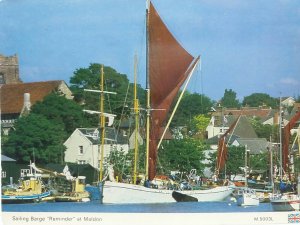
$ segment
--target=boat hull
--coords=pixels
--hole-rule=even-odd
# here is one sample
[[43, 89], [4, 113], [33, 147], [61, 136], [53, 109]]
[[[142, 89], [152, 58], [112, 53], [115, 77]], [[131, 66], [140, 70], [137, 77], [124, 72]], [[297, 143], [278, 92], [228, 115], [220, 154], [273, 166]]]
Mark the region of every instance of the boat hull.
[[238, 190], [237, 199], [237, 204], [240, 206], [258, 206], [260, 201], [259, 198], [254, 190], [250, 188], [246, 188]]
[[49, 197], [51, 194], [51, 192], [50, 191], [39, 194], [35, 194], [21, 195], [2, 195], [1, 198], [3, 204], [13, 204], [24, 203], [28, 203], [39, 202], [43, 200], [43, 198]]
[[55, 199], [56, 202], [86, 202], [90, 201], [89, 197], [89, 193], [87, 192], [84, 192], [80, 193], [73, 193], [69, 195], [66, 195], [56, 196]]
[[[143, 186], [124, 183], [119, 183], [107, 181], [104, 185], [103, 194], [103, 203], [115, 203], [119, 204], [126, 203], [166, 203], [177, 202], [172, 196], [173, 190], [159, 189], [148, 188]], [[179, 193], [190, 196], [197, 199], [199, 201], [222, 201], [228, 197], [234, 190], [235, 186], [230, 185], [228, 186], [220, 186], [205, 190], [192, 190], [176, 191]]]
[[300, 211], [300, 198], [296, 199], [277, 199], [271, 200], [271, 204], [274, 211]]
[[237, 200], [237, 204], [240, 206], [258, 206], [259, 204], [259, 197], [258, 199], [256, 195], [251, 195], [243, 194], [239, 196], [238, 196]]

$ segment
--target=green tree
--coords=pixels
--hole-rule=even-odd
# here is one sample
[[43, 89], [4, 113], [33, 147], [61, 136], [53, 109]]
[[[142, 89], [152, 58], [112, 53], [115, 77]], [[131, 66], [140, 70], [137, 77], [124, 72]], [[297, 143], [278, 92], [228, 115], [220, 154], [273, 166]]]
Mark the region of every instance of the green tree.
[[245, 166], [245, 147], [242, 147], [230, 146], [228, 150], [228, 155], [226, 163], [226, 170], [227, 174], [238, 174], [242, 172], [242, 171], [240, 168]]
[[[110, 112], [119, 115], [124, 114], [128, 115], [130, 114], [133, 102], [133, 84], [130, 84], [128, 79], [126, 75], [118, 73], [117, 71], [110, 67], [104, 65], [104, 90], [107, 91], [115, 92], [118, 94], [114, 95], [109, 94], [105, 95], [105, 102], [104, 104], [106, 112]], [[74, 94], [75, 98], [75, 101], [85, 105], [85, 109], [95, 110], [99, 110], [100, 95], [96, 93], [84, 92], [84, 89], [100, 90], [100, 77], [101, 65], [96, 63], [92, 63], [88, 68], [81, 68], [76, 70], [73, 75], [70, 79], [70, 88]], [[138, 84], [138, 93], [139, 99], [142, 105], [144, 104], [145, 100], [145, 91]], [[94, 123], [98, 123], [97, 118], [94, 121]], [[125, 105], [129, 107], [124, 108]]]
[[15, 125], [15, 130], [11, 131], [7, 143], [3, 147], [3, 153], [16, 159], [20, 162], [28, 163], [30, 160], [34, 160], [38, 163], [58, 163], [62, 162], [63, 157], [64, 149], [63, 143], [66, 138], [66, 134], [64, 131], [64, 125], [58, 121], [51, 121], [43, 116], [32, 113], [26, 116], [19, 118]]
[[121, 150], [113, 149], [110, 153], [108, 159], [106, 160], [110, 163], [109, 164], [113, 165], [114, 173], [114, 175], [119, 177], [119, 181], [127, 175], [131, 174], [132, 169], [131, 164], [131, 154], [129, 153], [126, 154], [125, 152]]
[[268, 141], [271, 137], [273, 142], [279, 142], [279, 129], [278, 125], [271, 125], [267, 124], [265, 125], [260, 122], [259, 118], [253, 118], [249, 120], [259, 138], [266, 138]]
[[259, 170], [269, 170], [269, 156], [268, 152], [264, 152], [264, 153], [250, 155], [250, 162], [249, 163], [250, 169]]
[[205, 165], [201, 162], [204, 158], [203, 150], [207, 147], [200, 141], [195, 139], [187, 138], [179, 140], [173, 140], [163, 144], [163, 147], [159, 149], [158, 154], [158, 159], [159, 157], [157, 172], [163, 174], [168, 174], [172, 171], [186, 172], [190, 172], [191, 169], [196, 169], [201, 172], [203, 171]]
[[213, 105], [213, 101], [208, 97], [204, 95], [201, 95], [197, 93], [190, 94], [189, 92], [186, 92], [183, 97], [178, 107], [177, 111], [171, 124], [171, 126], [191, 126], [193, 122], [193, 118], [198, 115], [201, 114], [205, 114], [209, 112], [210, 112], [211, 108]]
[[273, 129], [274, 128], [270, 125], [269, 124], [265, 125], [260, 122], [259, 118], [253, 118], [249, 120], [259, 138], [266, 138], [268, 141], [270, 137], [271, 137]]
[[236, 92], [235, 92], [231, 89], [225, 89], [225, 91], [224, 95], [221, 100], [223, 106], [229, 108], [239, 108], [240, 106], [239, 99], [238, 101], [237, 96]]
[[272, 108], [277, 108], [279, 104], [278, 99], [274, 98], [267, 94], [261, 93], [255, 93], [248, 96], [245, 96], [242, 105], [243, 103], [243, 106], [257, 107], [262, 106], [268, 106]]
[[[244, 159], [245, 153], [245, 147], [229, 146], [228, 148], [227, 159], [225, 164], [225, 168], [223, 168], [220, 172], [220, 177], [224, 177], [225, 173], [225, 169], [226, 171], [226, 175], [232, 175], [239, 174], [243, 171], [239, 168], [245, 166], [245, 157]], [[210, 168], [211, 172], [215, 172], [216, 162], [218, 152], [217, 151], [210, 154], [210, 158], [212, 159], [208, 165]]]
[[191, 132], [194, 133], [195, 133], [195, 137], [200, 138], [202, 140], [204, 140], [206, 137], [206, 129], [210, 121], [210, 117], [207, 115], [203, 114], [199, 114], [193, 118], [193, 123], [192, 123], [194, 127], [195, 132]]
[[[229, 148], [228, 146], [228, 151], [226, 163], [226, 174], [229, 175], [234, 175], [244, 173], [244, 172], [241, 168], [245, 168], [245, 147], [243, 146], [230, 146]], [[250, 170], [253, 169], [268, 169], [268, 153], [263, 153], [259, 154], [252, 154], [248, 155], [248, 158], [247, 163], [250, 168]], [[215, 169], [216, 161], [212, 160], [210, 164], [209, 165], [211, 169], [212, 173]], [[210, 155], [211, 159], [215, 159], [217, 158], [217, 152], [215, 152]], [[220, 176], [224, 178], [225, 172], [225, 167], [221, 172]]]
[[69, 136], [76, 128], [81, 127], [86, 127], [90, 126], [89, 119], [87, 115], [82, 112], [82, 107], [77, 104], [72, 100], [69, 100], [64, 97], [56, 93], [52, 93], [44, 98], [44, 100], [35, 104], [32, 108], [31, 113], [42, 115], [50, 121], [64, 125], [64, 132], [65, 130]]

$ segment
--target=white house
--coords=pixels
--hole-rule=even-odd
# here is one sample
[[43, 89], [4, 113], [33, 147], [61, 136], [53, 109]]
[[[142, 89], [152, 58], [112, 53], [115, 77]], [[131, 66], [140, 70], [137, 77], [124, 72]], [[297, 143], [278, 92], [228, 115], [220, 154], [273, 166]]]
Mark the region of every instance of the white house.
[[284, 106], [288, 107], [292, 107], [295, 103], [296, 102], [294, 98], [292, 97], [285, 97], [284, 99], [283, 97], [281, 104]]
[[[239, 116], [227, 115], [222, 117], [212, 116], [212, 117], [209, 124], [206, 129], [207, 134], [207, 138], [209, 139], [223, 135], [236, 120]], [[239, 120], [231, 133], [239, 137], [252, 138], [256, 138], [257, 136], [254, 129], [249, 121], [246, 116], [242, 115], [241, 115]]]
[[[224, 134], [229, 128], [227, 121], [222, 123], [217, 120], [220, 119], [216, 116], [212, 116], [209, 124], [206, 129], [207, 134], [207, 138], [209, 139], [215, 136]], [[224, 121], [226, 121], [226, 117], [224, 115], [223, 120]]]
[[[66, 146], [65, 157], [65, 162], [68, 162], [82, 164], [89, 164], [93, 167], [97, 169], [99, 168], [101, 145], [99, 145], [99, 128], [77, 128], [65, 142], [64, 145]], [[128, 141], [127, 137], [123, 137], [122, 135], [117, 135], [115, 128], [105, 128], [106, 132], [105, 136], [104, 153], [104, 158], [108, 157], [111, 151], [115, 149], [120, 151], [124, 151], [124, 153], [128, 153], [129, 148]]]

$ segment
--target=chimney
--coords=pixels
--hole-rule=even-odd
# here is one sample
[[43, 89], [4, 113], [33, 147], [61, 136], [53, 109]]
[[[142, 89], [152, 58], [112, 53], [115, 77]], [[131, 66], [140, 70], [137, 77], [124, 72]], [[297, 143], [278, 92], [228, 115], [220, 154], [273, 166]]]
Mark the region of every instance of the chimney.
[[23, 107], [21, 113], [21, 115], [28, 114], [30, 110], [31, 106], [30, 99], [30, 93], [24, 93], [24, 100]]

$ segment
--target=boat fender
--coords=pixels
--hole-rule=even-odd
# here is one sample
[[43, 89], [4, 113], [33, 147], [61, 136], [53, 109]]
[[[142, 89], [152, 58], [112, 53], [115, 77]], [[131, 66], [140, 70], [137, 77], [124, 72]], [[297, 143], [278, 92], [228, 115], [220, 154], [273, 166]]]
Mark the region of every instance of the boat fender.
[[29, 184], [29, 180], [28, 180], [26, 181], [25, 182], [26, 186], [29, 186], [30, 182]]

